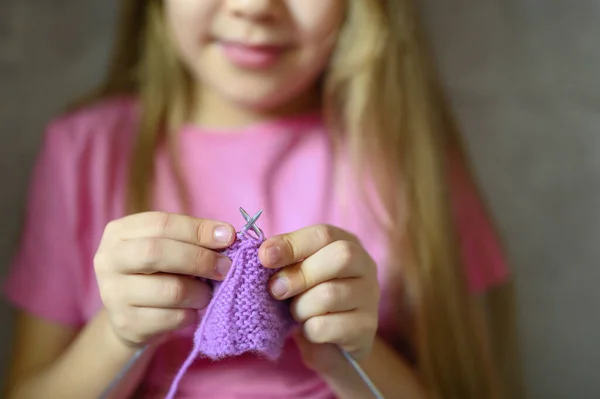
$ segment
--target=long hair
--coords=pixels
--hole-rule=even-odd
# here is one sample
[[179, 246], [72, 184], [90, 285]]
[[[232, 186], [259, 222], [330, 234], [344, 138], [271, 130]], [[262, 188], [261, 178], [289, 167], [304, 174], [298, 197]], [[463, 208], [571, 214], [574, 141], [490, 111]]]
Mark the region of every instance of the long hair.
[[[389, 238], [389, 253], [392, 258], [403, 257], [402, 285], [411, 314], [411, 338], [420, 375], [435, 397], [473, 399], [498, 397], [497, 377], [493, 365], [489, 340], [483, 327], [483, 316], [469, 295], [453, 217], [448, 171], [449, 157], [458, 157], [466, 166], [466, 160], [457, 129], [426, 50], [426, 41], [420, 25], [418, 12], [412, 0], [362, 0], [348, 2], [347, 14], [330, 64], [323, 77], [323, 103], [333, 132], [342, 132], [351, 152], [355, 170], [369, 170], [376, 179], [375, 183], [387, 216], [382, 222]], [[189, 89], [191, 80], [176, 56], [166, 28], [160, 0], [123, 0], [122, 14], [111, 63], [105, 80], [85, 103], [122, 94], [136, 94], [141, 104], [141, 119], [129, 174], [128, 208], [131, 213], [150, 209], [155, 149], [162, 140], [173, 143], [171, 132], [185, 119], [193, 99]], [[185, 202], [185, 187], [180, 183], [181, 196]]]

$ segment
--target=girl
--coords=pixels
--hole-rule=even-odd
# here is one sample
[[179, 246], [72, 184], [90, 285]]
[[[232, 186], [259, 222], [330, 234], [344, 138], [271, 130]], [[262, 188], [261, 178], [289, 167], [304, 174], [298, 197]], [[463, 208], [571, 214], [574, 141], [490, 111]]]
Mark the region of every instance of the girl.
[[222, 280], [232, 264], [217, 251], [230, 245], [239, 222], [238, 207], [265, 211], [259, 223], [269, 238], [258, 252], [263, 266], [280, 269], [268, 286], [277, 300], [291, 299], [291, 311], [301, 327], [287, 342], [281, 359], [274, 363], [250, 354], [213, 363], [199, 358], [180, 385], [180, 398], [369, 398], [361, 382], [333, 347], [338, 344], [356, 358], [386, 398], [477, 398], [516, 397], [508, 390], [516, 379], [507, 377], [514, 346], [505, 292], [509, 276], [494, 233], [468, 173], [458, 136], [426, 55], [414, 5], [408, 0], [123, 0], [124, 14], [108, 76], [95, 95], [49, 126], [32, 181], [25, 230], [5, 292], [19, 310], [7, 398], [97, 398], [141, 345], [149, 348], [113, 393], [113, 397], [161, 398], [191, 346], [190, 330], [210, 300], [210, 287], [193, 276]]

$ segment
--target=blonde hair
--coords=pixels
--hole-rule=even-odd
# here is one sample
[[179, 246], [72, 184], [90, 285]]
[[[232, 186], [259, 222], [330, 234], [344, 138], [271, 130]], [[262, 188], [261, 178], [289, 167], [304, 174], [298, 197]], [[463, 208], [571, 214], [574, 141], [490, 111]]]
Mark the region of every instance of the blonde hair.
[[[369, 164], [389, 220], [384, 225], [388, 233], [391, 258], [404, 257], [402, 276], [405, 291], [412, 310], [411, 337], [421, 378], [435, 397], [470, 399], [498, 397], [498, 388], [488, 338], [483, 327], [483, 317], [470, 296], [456, 238], [447, 173], [449, 157], [458, 155], [462, 162], [466, 162], [458, 134], [425, 49], [425, 39], [418, 23], [418, 15], [412, 0], [362, 0], [349, 2], [347, 14], [330, 67], [324, 75], [324, 107], [332, 124], [332, 132], [344, 132], [344, 138], [351, 148], [356, 171]], [[111, 65], [104, 83], [86, 102], [126, 93], [139, 95], [142, 111], [138, 137], [130, 167], [128, 208], [132, 213], [150, 209], [154, 151], [160, 140], [173, 140], [167, 132], [184, 120], [193, 101], [192, 95], [186, 89], [190, 78], [177, 60], [164, 23], [161, 0], [124, 0], [122, 18]], [[186, 201], [185, 186], [180, 184], [182, 200]]]

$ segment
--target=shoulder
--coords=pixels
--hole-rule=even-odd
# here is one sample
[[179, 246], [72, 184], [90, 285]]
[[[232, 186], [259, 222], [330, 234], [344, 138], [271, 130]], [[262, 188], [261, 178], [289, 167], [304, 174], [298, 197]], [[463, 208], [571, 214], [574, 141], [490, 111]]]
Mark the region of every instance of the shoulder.
[[[33, 194], [45, 194], [52, 192], [70, 207], [69, 216], [75, 224], [87, 219], [86, 215], [95, 214], [103, 209], [108, 209], [112, 212], [114, 207], [108, 204], [121, 202], [122, 190], [130, 156], [130, 150], [137, 131], [137, 102], [130, 98], [120, 97], [101, 101], [65, 114], [51, 121], [46, 128], [36, 162], [36, 168], [32, 184]], [[55, 182], [50, 186], [43, 182], [48, 180]]]
[[138, 113], [137, 102], [134, 97], [120, 96], [101, 100], [93, 104], [71, 111], [56, 118], [47, 125], [44, 140], [45, 145], [62, 147], [71, 152], [86, 152], [93, 148], [100, 149], [104, 147], [98, 144], [115, 144], [129, 142], [135, 136]]
[[102, 182], [108, 183], [107, 179], [112, 179], [127, 165], [131, 147], [137, 132], [138, 108], [136, 99], [129, 97], [113, 97], [73, 111], [62, 115], [53, 120], [47, 125], [43, 137], [38, 162], [56, 171], [57, 178], [62, 178], [65, 184], [72, 187], [73, 192], [80, 186], [84, 186], [90, 189], [97, 186], [103, 186]]

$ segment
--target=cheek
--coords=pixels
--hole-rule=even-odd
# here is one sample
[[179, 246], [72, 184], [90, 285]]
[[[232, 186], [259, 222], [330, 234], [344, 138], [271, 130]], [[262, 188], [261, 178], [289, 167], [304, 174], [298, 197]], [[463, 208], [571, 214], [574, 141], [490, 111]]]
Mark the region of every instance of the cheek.
[[191, 0], [166, 0], [164, 3], [165, 20], [167, 29], [170, 33], [176, 49], [182, 59], [187, 62], [191, 62], [195, 59], [198, 48], [202, 42], [208, 40], [210, 29], [211, 14], [214, 10], [217, 2], [216, 0], [205, 0], [201, 1]]
[[297, 39], [301, 49], [299, 56], [299, 60], [304, 70], [314, 76], [326, 67], [332, 52], [336, 44], [339, 31], [343, 22], [345, 9], [345, 0], [288, 0], [288, 5], [290, 12], [294, 17], [296, 28]]
[[334, 40], [333, 37], [340, 27], [344, 18], [345, 8], [345, 0], [288, 0], [288, 5], [290, 12], [293, 16], [297, 25], [301, 41], [305, 43], [327, 45], [332, 45]]

